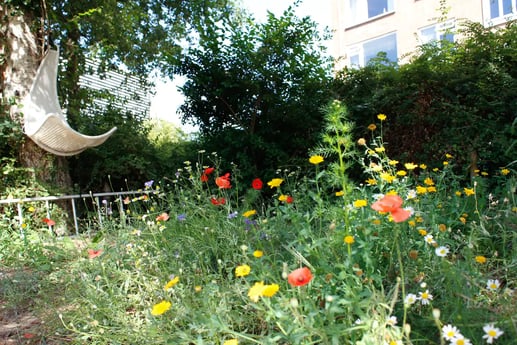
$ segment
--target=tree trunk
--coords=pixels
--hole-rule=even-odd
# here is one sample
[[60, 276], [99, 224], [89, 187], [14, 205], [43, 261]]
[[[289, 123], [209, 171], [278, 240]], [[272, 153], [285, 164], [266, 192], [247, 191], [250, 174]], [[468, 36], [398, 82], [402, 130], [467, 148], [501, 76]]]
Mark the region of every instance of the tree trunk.
[[[29, 91], [39, 65], [44, 55], [46, 45], [43, 22], [41, 18], [33, 18], [27, 13], [13, 15], [10, 8], [0, 4], [0, 13], [2, 17], [0, 24], [0, 43], [0, 56], [4, 57], [3, 62], [0, 58], [2, 77], [0, 87], [2, 99], [15, 99], [18, 104]], [[34, 178], [65, 191], [69, 190], [72, 185], [68, 167], [68, 162], [65, 157], [56, 156], [46, 152], [38, 146], [29, 138], [25, 136], [23, 143], [19, 151], [18, 158], [20, 165], [34, 169]], [[15, 105], [10, 108], [10, 116], [14, 119], [20, 119], [20, 127], [24, 123], [19, 113], [24, 109]], [[38, 27], [37, 32], [31, 31], [30, 27]]]

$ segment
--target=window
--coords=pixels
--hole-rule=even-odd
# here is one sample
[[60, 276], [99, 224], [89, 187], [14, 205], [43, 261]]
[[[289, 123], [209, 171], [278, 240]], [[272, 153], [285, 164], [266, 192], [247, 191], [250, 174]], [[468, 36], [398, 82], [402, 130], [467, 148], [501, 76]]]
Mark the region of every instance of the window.
[[395, 11], [393, 6], [394, 0], [346, 0], [348, 7], [346, 13], [348, 14], [347, 19], [347, 26], [352, 26], [366, 21], [370, 19], [384, 14], [389, 13]]
[[419, 30], [419, 37], [422, 44], [426, 44], [432, 41], [436, 41], [447, 40], [454, 43], [454, 30], [455, 24], [453, 20], [448, 20], [448, 21], [430, 26], [424, 27]]
[[376, 57], [379, 52], [383, 52], [386, 53], [387, 59], [392, 62], [396, 62], [398, 57], [397, 52], [397, 48], [396, 33], [392, 33], [372, 40], [366, 41], [354, 46], [350, 47], [348, 52], [349, 58], [349, 67], [365, 67], [371, 59]]
[[485, 26], [492, 26], [502, 24], [513, 19], [517, 18], [517, 0], [483, 0], [483, 10], [484, 20]]

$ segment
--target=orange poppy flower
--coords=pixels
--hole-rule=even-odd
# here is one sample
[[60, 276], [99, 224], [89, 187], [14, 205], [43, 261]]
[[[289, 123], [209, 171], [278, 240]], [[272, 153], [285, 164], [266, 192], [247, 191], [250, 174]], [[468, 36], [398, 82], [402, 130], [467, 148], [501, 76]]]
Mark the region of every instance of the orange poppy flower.
[[44, 222], [49, 226], [53, 226], [55, 225], [55, 221], [52, 220], [48, 218], [43, 218], [43, 222]]
[[218, 199], [214, 197], [213, 196], [210, 200], [212, 204], [217, 206], [218, 205], [225, 205], [226, 203], [226, 199], [221, 197], [221, 198]]
[[96, 250], [92, 249], [88, 249], [88, 257], [91, 259], [95, 258], [101, 255], [103, 251], [101, 250], [103, 249]]
[[302, 267], [291, 272], [288, 276], [288, 283], [293, 286], [302, 286], [307, 284], [311, 281], [313, 277], [312, 273], [309, 268], [305, 267]]
[[204, 170], [203, 174], [208, 176], [209, 175], [213, 173], [215, 169], [214, 167], [209, 167], [205, 169]]
[[167, 213], [163, 213], [161, 214], [156, 217], [156, 221], [167, 221], [169, 219], [169, 215]]
[[411, 213], [409, 210], [406, 210], [401, 207], [403, 202], [402, 198], [397, 195], [385, 195], [384, 197], [372, 204], [371, 208], [377, 211], [382, 212], [389, 212], [392, 217], [394, 222], [402, 222], [406, 220], [410, 217]]
[[208, 180], [209, 179], [207, 174], [203, 173], [200, 178], [201, 181], [203, 182], [207, 182]]
[[227, 173], [224, 175], [216, 178], [215, 182], [217, 186], [221, 189], [227, 189], [231, 188], [230, 179], [230, 173]]

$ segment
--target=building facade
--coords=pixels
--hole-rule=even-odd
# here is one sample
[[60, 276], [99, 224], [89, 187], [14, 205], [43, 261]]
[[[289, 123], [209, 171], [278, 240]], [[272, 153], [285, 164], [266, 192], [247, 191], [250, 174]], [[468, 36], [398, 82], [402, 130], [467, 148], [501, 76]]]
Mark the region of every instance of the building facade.
[[363, 67], [380, 52], [385, 52], [388, 59], [398, 63], [404, 63], [410, 53], [414, 52], [417, 46], [435, 40], [445, 39], [453, 41], [458, 38], [455, 31], [461, 22], [465, 20], [482, 23], [487, 27], [501, 25], [517, 18], [517, 0], [332, 0], [333, 13], [332, 26], [334, 33], [332, 48], [332, 55], [338, 59], [336, 68], [340, 69], [345, 66], [354, 67]]

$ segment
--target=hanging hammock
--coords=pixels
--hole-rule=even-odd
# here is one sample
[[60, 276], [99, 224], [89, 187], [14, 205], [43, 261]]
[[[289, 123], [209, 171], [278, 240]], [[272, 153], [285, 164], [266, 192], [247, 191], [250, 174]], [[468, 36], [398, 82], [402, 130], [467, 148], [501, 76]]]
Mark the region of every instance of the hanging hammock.
[[93, 136], [84, 135], [71, 128], [62, 112], [57, 95], [57, 69], [59, 61], [59, 53], [55, 50], [49, 50], [46, 54], [38, 69], [32, 86], [29, 93], [22, 102], [23, 106], [22, 110], [24, 117], [24, 132], [29, 137], [39, 146], [45, 150], [56, 155], [63, 156], [68, 156], [75, 155], [89, 148], [95, 147], [105, 142], [113, 133], [116, 129], [116, 127], [101, 135]]

